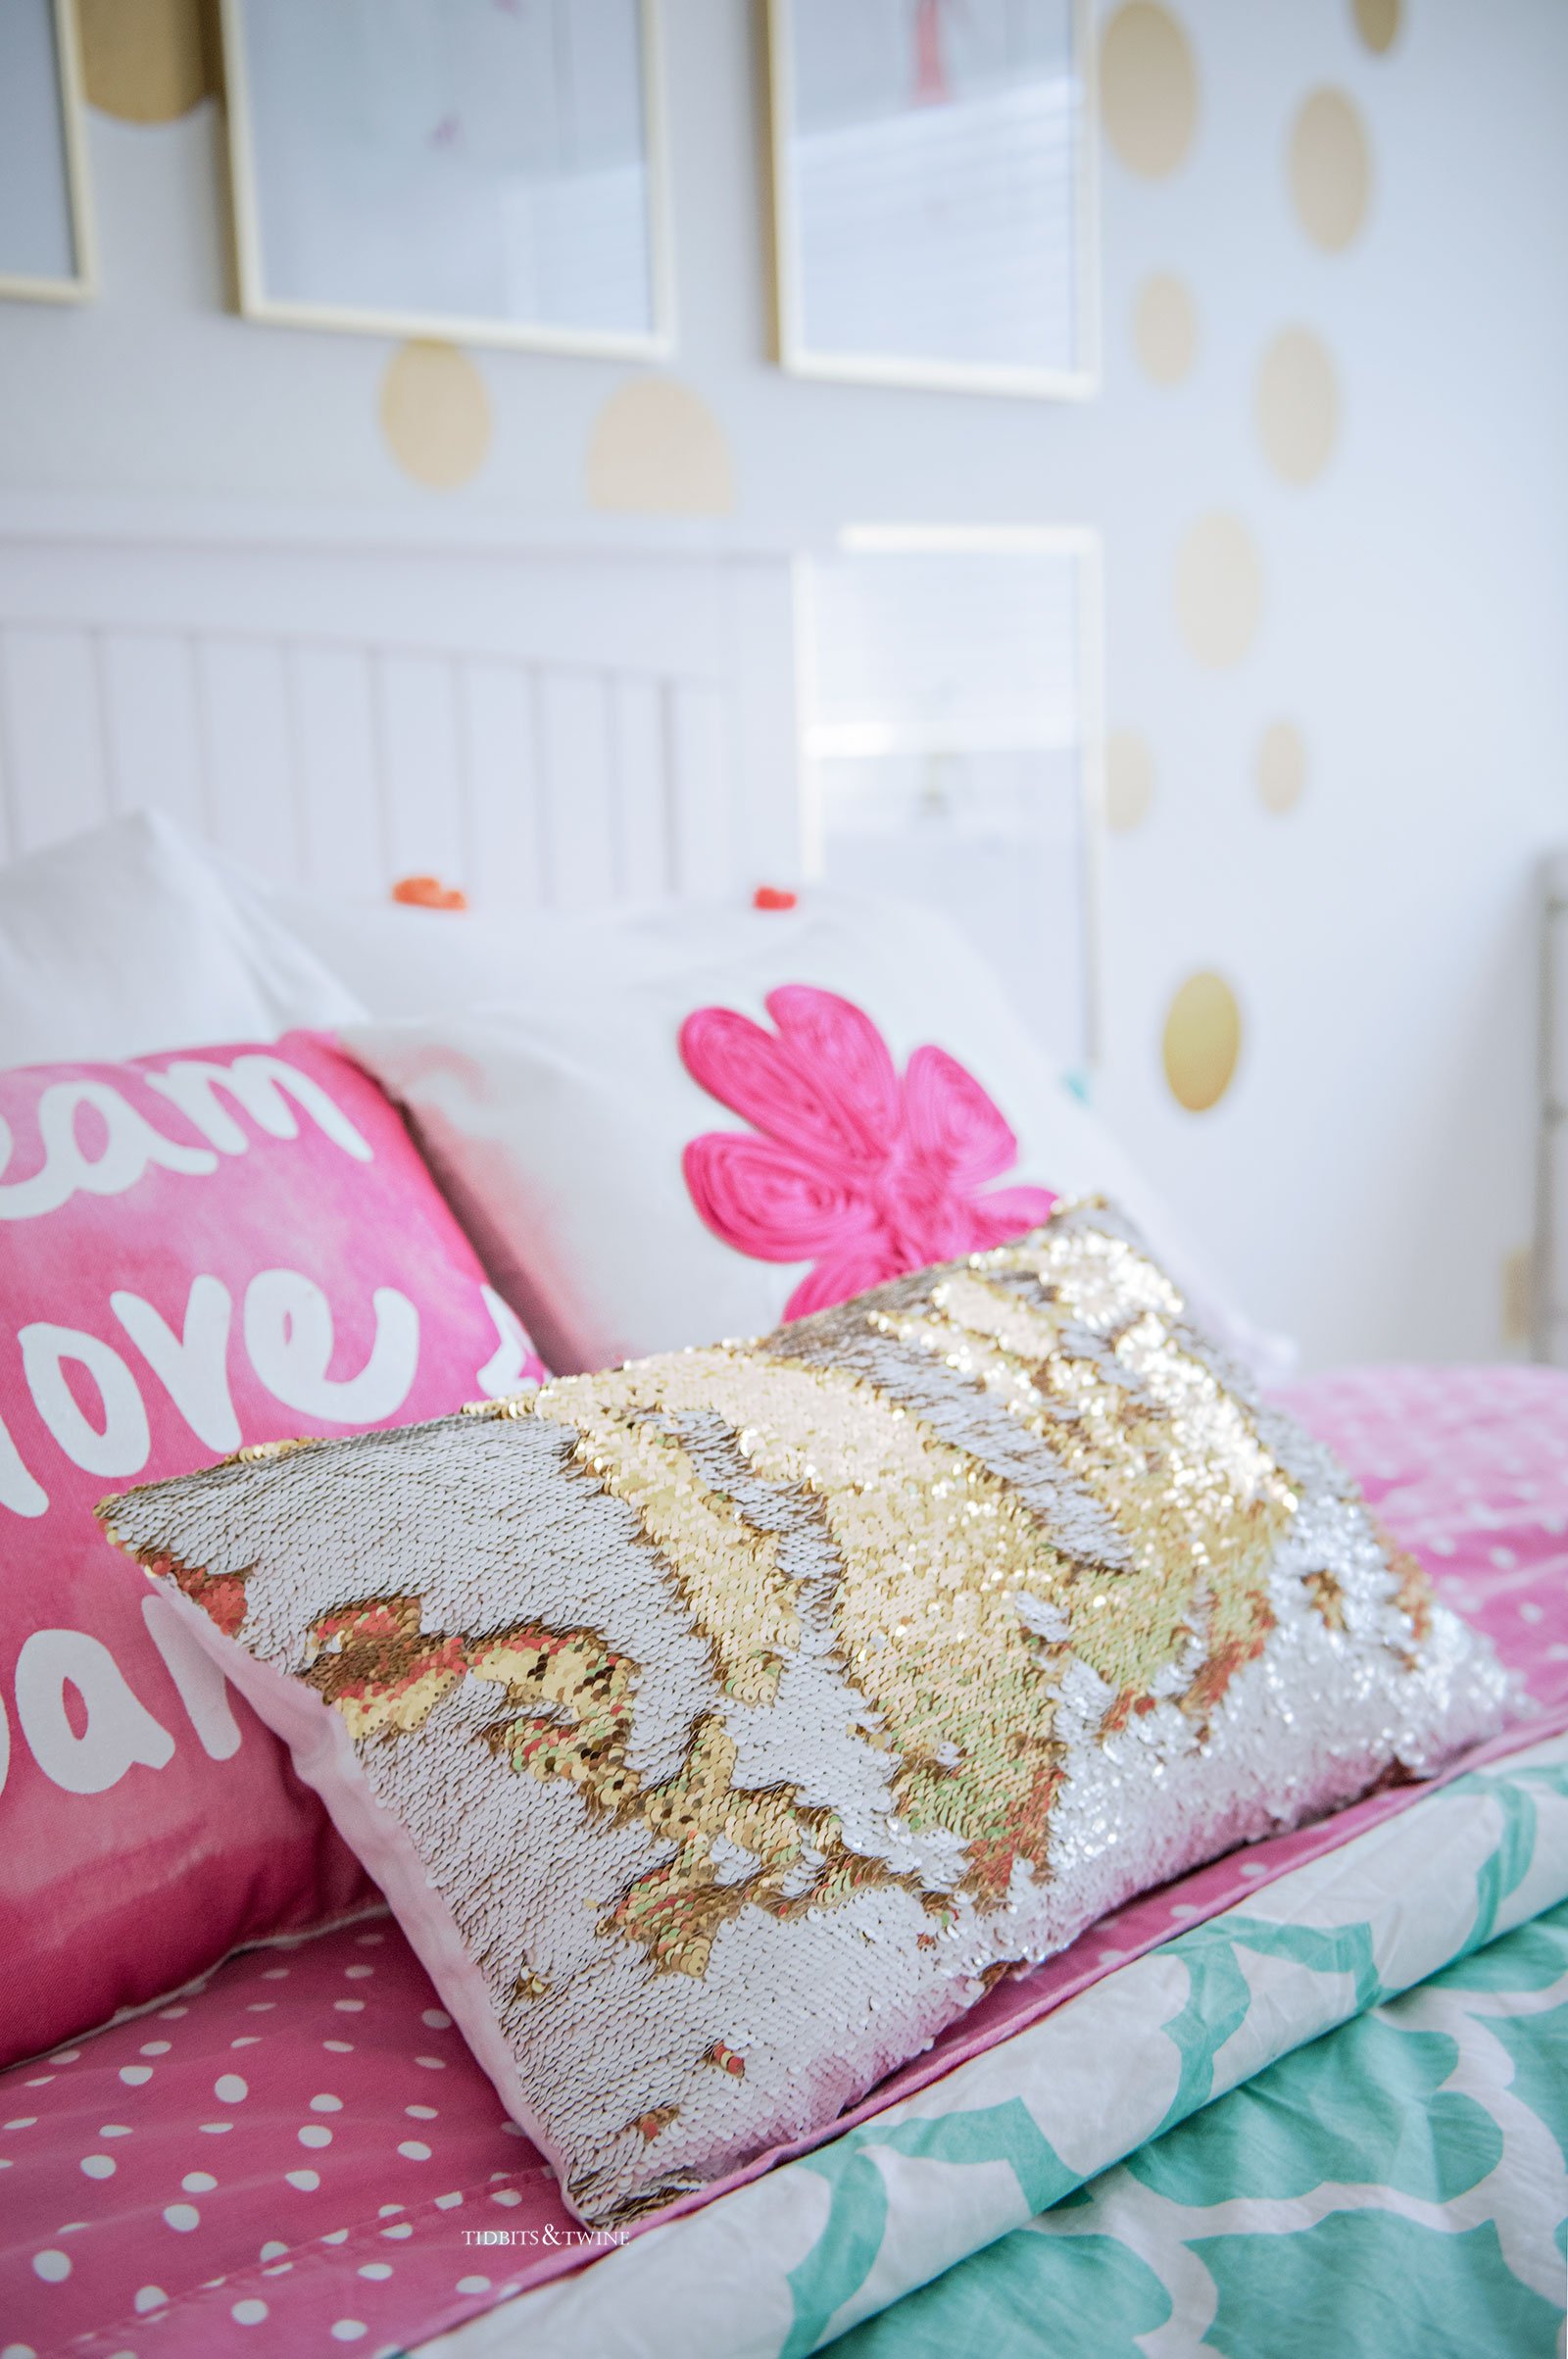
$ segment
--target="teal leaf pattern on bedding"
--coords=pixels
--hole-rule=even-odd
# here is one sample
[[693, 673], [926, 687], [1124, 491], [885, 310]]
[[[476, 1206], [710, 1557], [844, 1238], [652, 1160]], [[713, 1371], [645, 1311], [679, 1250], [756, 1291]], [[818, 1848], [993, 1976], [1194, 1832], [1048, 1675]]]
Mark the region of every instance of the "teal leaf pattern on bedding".
[[1363, 2016], [1276, 2063], [1250, 2087], [1256, 2102], [1250, 2106], [1217, 2105], [1194, 2116], [1129, 2158], [1127, 2168], [1140, 2184], [1175, 2201], [1210, 2203], [1263, 2196], [1301, 2197], [1321, 2184], [1378, 2181], [1392, 2189], [1440, 2204], [1474, 2185], [1501, 2159], [1502, 2136], [1487, 2108], [1465, 2094], [1443, 2090], [1459, 2062], [1459, 2042], [1446, 2034], [1397, 2031], [1388, 2019]]
[[887, 2184], [867, 2147], [964, 2167], [1000, 2161], [1016, 2177], [1025, 2210], [1037, 2212], [1078, 2184], [1042, 2134], [1020, 2098], [994, 2107], [906, 2123], [884, 2135], [874, 2123], [847, 2134], [831, 2146], [805, 2158], [802, 2167], [826, 2180], [834, 2192], [827, 2227], [800, 2272], [791, 2273], [790, 2285], [796, 2295], [796, 2324], [779, 2359], [800, 2359], [814, 2347], [827, 2318], [863, 2284], [880, 2247], [887, 2217]]
[[1436, 2359], [1446, 2353], [1472, 2359], [1547, 2359], [1555, 2351], [1561, 2311], [1521, 2284], [1505, 2263], [1494, 2223], [1449, 2235], [1383, 2212], [1332, 2213], [1314, 2228], [1284, 2236], [1244, 2236], [1198, 2241], [1193, 2248], [1218, 2286], [1218, 2308], [1203, 2344], [1228, 2359], [1264, 2359], [1267, 2354], [1337, 2352], [1382, 2354], [1385, 2359]]
[[1232, 2359], [1288, 2359], [1321, 2352], [1381, 2359], [1545, 2359], [1559, 2348], [1568, 2191], [1568, 1901], [1272, 2064], [1055, 2206], [842, 2337], [833, 2347], [847, 2359], [919, 2359], [961, 2348], [1082, 2359], [1136, 2349], [1152, 2359], [1204, 2350]]

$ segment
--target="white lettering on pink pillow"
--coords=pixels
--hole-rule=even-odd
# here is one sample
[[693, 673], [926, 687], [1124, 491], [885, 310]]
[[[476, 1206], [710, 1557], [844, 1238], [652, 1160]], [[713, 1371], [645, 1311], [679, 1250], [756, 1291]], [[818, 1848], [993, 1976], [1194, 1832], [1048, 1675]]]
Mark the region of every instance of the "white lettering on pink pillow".
[[271, 1047], [0, 1074], [0, 1886], [13, 1925], [4, 2059], [33, 2051], [190, 1978], [238, 1941], [307, 1925], [365, 1898], [364, 1879], [273, 1741], [96, 1529], [92, 1504], [120, 1482], [184, 1471], [249, 1444], [423, 1418], [537, 1381], [541, 1371], [527, 1335], [485, 1278], [394, 1112], [371, 1082], [322, 1038], [298, 1033]]

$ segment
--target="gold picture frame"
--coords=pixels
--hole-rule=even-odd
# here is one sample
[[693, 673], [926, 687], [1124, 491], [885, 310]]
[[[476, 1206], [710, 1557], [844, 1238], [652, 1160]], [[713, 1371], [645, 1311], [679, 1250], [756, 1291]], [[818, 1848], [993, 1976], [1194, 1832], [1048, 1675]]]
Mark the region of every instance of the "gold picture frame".
[[87, 301], [98, 293], [97, 242], [87, 154], [82, 67], [78, 31], [72, 0], [45, 0], [53, 42], [54, 72], [60, 125], [60, 166], [74, 269], [66, 272], [21, 270], [0, 267], [0, 298], [61, 303]]
[[[801, 192], [797, 154], [797, 75], [791, 25], [798, 0], [760, 0], [765, 36], [774, 307], [775, 358], [784, 370], [805, 377], [907, 388], [1071, 400], [1089, 399], [1100, 389], [1097, 56], [1091, 0], [1065, 0], [1075, 98], [1070, 188], [1071, 357], [1045, 363], [861, 347], [840, 339], [814, 343], [808, 329], [806, 274], [800, 235]], [[940, 31], [940, 0], [927, 0], [910, 18], [936, 16]]]
[[638, 36], [643, 170], [646, 193], [648, 324], [646, 328], [574, 324], [454, 308], [310, 299], [279, 293], [269, 285], [264, 245], [257, 107], [246, 42], [247, 0], [219, 0], [227, 129], [228, 165], [238, 308], [244, 318], [263, 323], [404, 338], [430, 338], [556, 354], [653, 360], [668, 358], [675, 343], [674, 265], [660, 0], [633, 0]]

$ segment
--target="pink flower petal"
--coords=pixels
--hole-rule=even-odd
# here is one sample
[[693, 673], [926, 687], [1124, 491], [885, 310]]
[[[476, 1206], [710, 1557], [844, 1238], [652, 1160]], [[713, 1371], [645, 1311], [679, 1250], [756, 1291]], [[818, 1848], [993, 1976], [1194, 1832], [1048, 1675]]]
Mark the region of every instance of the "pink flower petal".
[[795, 1289], [785, 1306], [784, 1319], [790, 1321], [835, 1305], [904, 1273], [904, 1263], [886, 1238], [869, 1232], [854, 1246], [822, 1259]]
[[834, 1094], [845, 1140], [871, 1163], [888, 1152], [901, 1124], [901, 1095], [896, 1065], [880, 1031], [863, 1011], [842, 996], [807, 984], [778, 987], [766, 997], [765, 1007], [796, 1058]]
[[1049, 1190], [1020, 1185], [972, 1198], [965, 1206], [971, 1230], [970, 1242], [955, 1252], [977, 1252], [1014, 1241], [1045, 1221], [1058, 1199]]
[[908, 1059], [904, 1085], [905, 1124], [910, 1143], [925, 1155], [938, 1159], [949, 1169], [954, 1187], [961, 1194], [1012, 1168], [1017, 1158], [1017, 1138], [987, 1092], [965, 1068], [939, 1047], [917, 1047]]
[[693, 1203], [701, 1218], [723, 1242], [756, 1258], [785, 1262], [806, 1260], [846, 1245], [871, 1224], [872, 1208], [857, 1191], [853, 1178], [841, 1177], [829, 1167], [768, 1140], [742, 1133], [722, 1132], [699, 1135], [683, 1151], [683, 1170]]
[[847, 1092], [843, 1070], [831, 1060], [819, 1066], [811, 1056], [733, 1009], [709, 1007], [694, 1011], [681, 1027], [680, 1056], [697, 1083], [765, 1136], [801, 1155], [822, 1158], [834, 1168], [873, 1168], [886, 1149], [875, 1118], [868, 1120]]

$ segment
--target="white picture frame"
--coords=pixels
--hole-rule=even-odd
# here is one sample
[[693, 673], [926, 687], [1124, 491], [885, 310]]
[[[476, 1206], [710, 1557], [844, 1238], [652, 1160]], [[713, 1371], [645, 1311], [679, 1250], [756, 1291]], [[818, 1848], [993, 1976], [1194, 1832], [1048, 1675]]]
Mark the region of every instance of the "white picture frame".
[[72, 0], [8, 0], [0, 13], [0, 298], [55, 302], [83, 302], [98, 292], [96, 243], [87, 158], [81, 60]]
[[[765, 0], [777, 361], [791, 374], [852, 382], [1041, 398], [1087, 399], [1099, 388], [1099, 328], [1095, 47], [1090, 0]], [[1039, 303], [1018, 302], [1018, 288], [1034, 285]], [[959, 27], [970, 44], [971, 66], [963, 68]], [[908, 97], [893, 97], [902, 73]]]
[[[239, 311], [257, 322], [562, 353], [658, 360], [674, 349], [674, 290], [659, 0], [549, 0], [529, 11], [489, 0], [402, 0], [392, 26], [376, 0], [220, 0]], [[598, 169], [528, 172], [528, 142], [555, 152], [599, 141]], [[596, 74], [586, 70], [591, 40], [599, 42]], [[540, 39], [554, 43], [541, 71]]]

